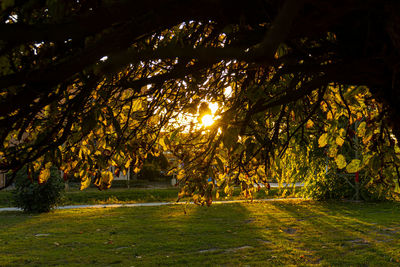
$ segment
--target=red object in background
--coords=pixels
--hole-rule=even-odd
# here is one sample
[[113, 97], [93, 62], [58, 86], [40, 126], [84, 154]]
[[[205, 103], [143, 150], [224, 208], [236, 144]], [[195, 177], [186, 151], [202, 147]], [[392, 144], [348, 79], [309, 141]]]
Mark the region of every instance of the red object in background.
[[359, 183], [359, 172], [356, 172], [355, 175], [355, 182], [358, 183]]
[[66, 172], [65, 173], [64, 171], [63, 176], [64, 181], [67, 181], [68, 180], [68, 176]]

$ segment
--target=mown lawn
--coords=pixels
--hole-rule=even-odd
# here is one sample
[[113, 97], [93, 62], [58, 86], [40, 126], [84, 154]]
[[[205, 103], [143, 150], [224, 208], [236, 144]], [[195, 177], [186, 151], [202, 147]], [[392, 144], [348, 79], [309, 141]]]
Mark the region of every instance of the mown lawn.
[[289, 265], [358, 266], [398, 266], [400, 258], [400, 203], [368, 203], [292, 201], [225, 204], [215, 204], [210, 207], [176, 205], [152, 207], [58, 210], [48, 214], [30, 215], [19, 212], [0, 212], [0, 266], [47, 266], [51, 265], [64, 266], [157, 266], [162, 265], [185, 266], [266, 266]]
[[[125, 188], [112, 188], [107, 190], [101, 191], [94, 188], [90, 188], [82, 191], [75, 189], [66, 192], [61, 205], [99, 204], [131, 203], [158, 202], [172, 202], [177, 200], [179, 188], [148, 189], [136, 188], [127, 189]], [[281, 197], [284, 189], [273, 188], [269, 190], [262, 189], [253, 196], [257, 199]], [[0, 191], [0, 207], [10, 207], [14, 206], [12, 202], [12, 193], [9, 191]], [[227, 198], [222, 194], [220, 200], [244, 199], [244, 197], [240, 195], [240, 189], [236, 188], [232, 197]], [[186, 198], [180, 201], [190, 200], [190, 198]], [[291, 192], [290, 188], [287, 192]], [[290, 196], [290, 194], [286, 194], [286, 196]]]

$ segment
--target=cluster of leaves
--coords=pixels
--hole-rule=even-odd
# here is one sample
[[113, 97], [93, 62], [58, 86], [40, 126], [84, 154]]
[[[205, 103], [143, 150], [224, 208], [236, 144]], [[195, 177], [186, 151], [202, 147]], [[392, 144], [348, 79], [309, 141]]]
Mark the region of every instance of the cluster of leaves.
[[[317, 198], [324, 198], [331, 194], [342, 197], [367, 199], [376, 198], [380, 199], [391, 198], [400, 192], [400, 178], [399, 174], [400, 152], [396, 138], [383, 118], [388, 114], [382, 105], [373, 100], [368, 90], [364, 87], [350, 88], [342, 86], [337, 88], [332, 88], [326, 97], [326, 101], [322, 103], [321, 109], [326, 117], [324, 132], [318, 139], [318, 147], [323, 148], [326, 155], [325, 170], [325, 175], [314, 181], [310, 178], [311, 187], [318, 191], [325, 191]], [[327, 183], [332, 185], [318, 186], [314, 183]], [[340, 180], [341, 185], [337, 186]]]

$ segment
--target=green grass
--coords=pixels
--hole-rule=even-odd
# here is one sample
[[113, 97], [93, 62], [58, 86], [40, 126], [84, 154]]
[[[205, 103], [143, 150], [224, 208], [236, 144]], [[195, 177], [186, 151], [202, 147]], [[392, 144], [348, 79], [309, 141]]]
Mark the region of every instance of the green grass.
[[[94, 188], [89, 188], [82, 191], [75, 189], [66, 192], [62, 205], [96, 204], [134, 203], [155, 202], [172, 202], [177, 200], [178, 192], [178, 188], [152, 189], [147, 189], [133, 188], [129, 189], [123, 188], [113, 188], [104, 191], [100, 191]], [[281, 197], [282, 191], [274, 188], [269, 191], [261, 190], [255, 194], [256, 199]], [[12, 199], [12, 195], [10, 191], [0, 192], [0, 207], [9, 207], [13, 206], [11, 199]], [[240, 190], [236, 188], [232, 197], [226, 198], [222, 194], [220, 200], [243, 199], [240, 195]], [[181, 201], [189, 200], [189, 198], [186, 198]]]
[[0, 212], [0, 266], [153, 266], [165, 265], [180, 266], [271, 266], [287, 265], [358, 266], [398, 266], [400, 258], [400, 203], [372, 203], [330, 202], [326, 203], [303, 201], [281, 201], [277, 202], [222, 204], [214, 204], [210, 208], [191, 205], [176, 205], [156, 207], [118, 208], [64, 210], [58, 210], [47, 214], [29, 215], [18, 212]]

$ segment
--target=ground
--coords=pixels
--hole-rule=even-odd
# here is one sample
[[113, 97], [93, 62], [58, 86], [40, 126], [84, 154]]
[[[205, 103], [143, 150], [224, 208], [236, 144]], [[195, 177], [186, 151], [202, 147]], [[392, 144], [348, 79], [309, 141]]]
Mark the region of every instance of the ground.
[[400, 236], [400, 203], [313, 202], [309, 201], [283, 201], [275, 202], [224, 204], [216, 204], [209, 207], [203, 207], [192, 205], [104, 209], [57, 210], [48, 214], [30, 215], [17, 212], [0, 212], [0, 266], [18, 266], [22, 265], [35, 266], [51, 265], [72, 266], [153, 266], [158, 265], [191, 266], [219, 265], [232, 266], [320, 265], [325, 266], [339, 265], [366, 266], [399, 266], [400, 245], [398, 241]]

